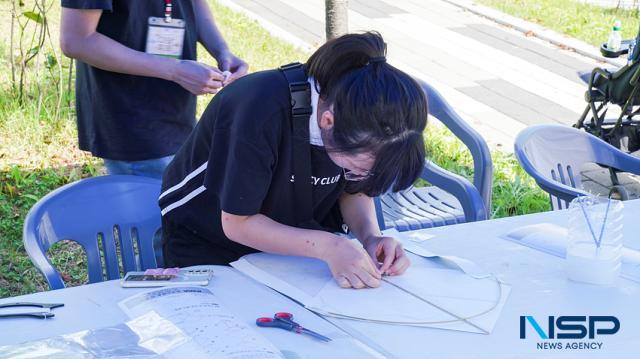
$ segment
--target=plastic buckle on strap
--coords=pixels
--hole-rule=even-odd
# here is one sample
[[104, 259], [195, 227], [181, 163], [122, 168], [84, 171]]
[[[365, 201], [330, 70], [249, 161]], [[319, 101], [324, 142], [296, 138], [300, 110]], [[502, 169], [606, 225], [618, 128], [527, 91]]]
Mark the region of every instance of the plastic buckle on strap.
[[311, 100], [311, 93], [310, 86], [308, 82], [295, 82], [289, 84], [290, 91], [291, 95], [291, 99], [292, 113], [294, 116], [303, 115], [309, 115], [312, 113]]

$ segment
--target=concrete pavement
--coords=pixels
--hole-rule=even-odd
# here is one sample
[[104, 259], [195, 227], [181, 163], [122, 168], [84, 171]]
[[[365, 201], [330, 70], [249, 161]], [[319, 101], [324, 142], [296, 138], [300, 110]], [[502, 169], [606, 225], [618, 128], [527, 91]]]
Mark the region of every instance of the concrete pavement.
[[[575, 73], [598, 66], [612, 66], [602, 62], [596, 48], [486, 7], [476, 5], [470, 0], [349, 0], [349, 32], [375, 30], [381, 33], [388, 45], [388, 61], [397, 67], [428, 82], [443, 94], [465, 120], [478, 130], [491, 147], [510, 152], [517, 133], [528, 125], [542, 123], [574, 124], [586, 104], [583, 97], [586, 87]], [[272, 33], [303, 48], [313, 49], [324, 42], [324, 0], [220, 0], [220, 2], [257, 20]], [[591, 167], [584, 172], [585, 185], [593, 187], [594, 192], [604, 192], [609, 185], [608, 172]], [[640, 186], [637, 179], [625, 177], [621, 181], [626, 184], [635, 183], [632, 194], [640, 193]]]
[[[349, 31], [375, 30], [381, 33], [388, 44], [389, 62], [411, 74], [424, 79], [438, 89], [466, 120], [480, 132], [490, 145], [510, 151], [516, 134], [526, 126], [536, 123], [574, 123], [585, 105], [583, 98], [585, 87], [578, 79], [576, 71], [590, 69], [600, 64], [594, 60], [562, 49], [539, 39], [526, 37], [521, 33], [480, 17], [442, 0], [349, 0]], [[300, 45], [315, 48], [324, 41], [324, 0], [225, 0], [221, 2], [254, 17], [274, 32]]]

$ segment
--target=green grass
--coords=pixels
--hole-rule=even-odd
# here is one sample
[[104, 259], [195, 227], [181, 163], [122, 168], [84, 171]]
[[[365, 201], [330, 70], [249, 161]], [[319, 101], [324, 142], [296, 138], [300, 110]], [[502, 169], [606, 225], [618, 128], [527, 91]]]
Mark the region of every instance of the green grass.
[[492, 7], [514, 16], [519, 17], [584, 41], [597, 47], [607, 40], [615, 20], [620, 19], [622, 23], [622, 38], [627, 39], [635, 37], [638, 32], [640, 14], [638, 10], [608, 9], [571, 0], [478, 0], [474, 2]]
[[[40, 70], [37, 74], [33, 65], [27, 70], [27, 84], [24, 101], [20, 103], [16, 90], [11, 86], [8, 39], [9, 21], [0, 22], [0, 123], [0, 298], [46, 290], [47, 286], [42, 277], [32, 265], [22, 246], [22, 228], [25, 215], [34, 203], [49, 192], [63, 185], [79, 179], [104, 173], [101, 162], [77, 149], [76, 129], [73, 104], [74, 93], [62, 93], [62, 97], [58, 97], [56, 72]], [[213, 13], [222, 32], [234, 52], [249, 63], [252, 71], [273, 68], [285, 63], [305, 60], [309, 54], [271, 36], [254, 21], [210, 1]], [[494, 191], [492, 215], [498, 217], [549, 210], [547, 198], [522, 171], [512, 156], [494, 152]], [[471, 157], [461, 144], [445, 128], [431, 125], [426, 134], [430, 155], [435, 162], [446, 168], [470, 178], [474, 175]], [[86, 283], [86, 259], [77, 245], [59, 243], [50, 250], [50, 257], [69, 285]], [[61, 58], [57, 43], [58, 22], [60, 10], [58, 0], [50, 0], [51, 9], [47, 13], [53, 39], [43, 50], [43, 54], [55, 56], [63, 67], [62, 88], [67, 88], [69, 59]], [[200, 60], [215, 66], [215, 61], [200, 47]], [[202, 111], [212, 97], [203, 96], [198, 98], [198, 113]], [[9, 2], [0, 2], [0, 11], [8, 14]], [[33, 1], [26, 1], [27, 9]]]
[[[492, 153], [493, 169], [493, 187], [491, 217], [496, 218], [533, 213], [550, 210], [549, 198], [546, 193], [539, 189], [533, 180], [519, 165], [513, 154], [507, 154], [495, 149]], [[428, 155], [435, 163], [444, 168], [472, 180], [473, 176], [473, 161], [470, 153], [462, 143], [449, 132], [443, 125], [428, 125], [426, 137]]]
[[[31, 206], [39, 199], [52, 190], [67, 183], [86, 177], [94, 175], [97, 169], [89, 162], [85, 164], [77, 164], [67, 168], [28, 170], [17, 165], [0, 170], [0, 247], [0, 297], [10, 296], [44, 290], [47, 286], [42, 277], [32, 265], [22, 246], [22, 226], [24, 217]], [[78, 268], [86, 268], [86, 260], [79, 253], [76, 247], [63, 244], [59, 244], [52, 249], [54, 265], [58, 268], [71, 285], [85, 283], [84, 274]]]

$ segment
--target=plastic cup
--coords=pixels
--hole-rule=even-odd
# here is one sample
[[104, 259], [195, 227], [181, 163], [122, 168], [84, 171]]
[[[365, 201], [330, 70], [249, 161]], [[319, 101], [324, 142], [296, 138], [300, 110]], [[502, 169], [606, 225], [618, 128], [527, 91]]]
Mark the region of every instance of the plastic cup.
[[566, 272], [569, 279], [580, 282], [606, 286], [614, 284], [621, 271], [622, 245], [623, 240], [622, 233], [623, 205], [620, 201], [591, 196], [578, 197], [571, 202], [569, 209], [569, 240], [566, 253]]

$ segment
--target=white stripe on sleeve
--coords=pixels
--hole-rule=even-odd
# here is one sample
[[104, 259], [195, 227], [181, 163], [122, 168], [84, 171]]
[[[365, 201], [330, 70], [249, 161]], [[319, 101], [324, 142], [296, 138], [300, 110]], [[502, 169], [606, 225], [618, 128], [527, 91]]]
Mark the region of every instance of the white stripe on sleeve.
[[186, 203], [190, 200], [206, 190], [205, 186], [200, 186], [200, 187], [191, 192], [184, 197], [180, 200], [169, 205], [163, 209], [161, 211], [161, 215], [163, 216], [167, 213], [176, 208], [181, 206]]
[[158, 199], [160, 200], [161, 199], [165, 196], [179, 189], [185, 185], [190, 180], [195, 177], [206, 169], [208, 164], [208, 160], [207, 162], [205, 162], [199, 167], [186, 176], [181, 182], [175, 185], [168, 189], [160, 195]]

